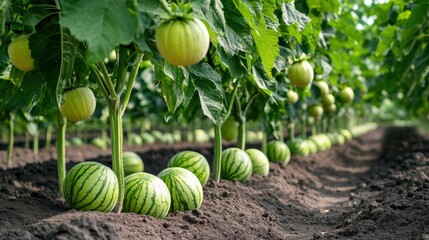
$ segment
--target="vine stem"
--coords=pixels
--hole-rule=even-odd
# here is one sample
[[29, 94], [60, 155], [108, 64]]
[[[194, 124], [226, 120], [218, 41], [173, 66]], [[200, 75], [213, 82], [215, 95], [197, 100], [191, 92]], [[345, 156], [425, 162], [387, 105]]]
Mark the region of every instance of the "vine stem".
[[10, 113], [9, 132], [9, 138], [7, 156], [7, 167], [8, 169], [12, 167], [12, 161], [14, 145], [14, 130], [15, 112], [13, 111], [11, 112]]
[[214, 135], [215, 133], [214, 145], [214, 178], [216, 182], [219, 182], [221, 173], [221, 169], [222, 141], [221, 130], [221, 126], [215, 124], [213, 125], [214, 129]]
[[58, 184], [59, 190], [62, 195], [63, 195], [63, 184], [66, 174], [66, 148], [65, 144], [66, 132], [66, 122], [67, 122], [66, 118], [62, 115], [60, 111], [58, 111], [57, 114], [57, 122], [56, 137], [57, 159]]

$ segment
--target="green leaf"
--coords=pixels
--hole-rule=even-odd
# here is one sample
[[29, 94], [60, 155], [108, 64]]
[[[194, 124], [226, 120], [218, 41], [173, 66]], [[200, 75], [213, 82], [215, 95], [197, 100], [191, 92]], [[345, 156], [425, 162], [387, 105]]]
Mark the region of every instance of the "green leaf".
[[295, 9], [294, 5], [290, 3], [285, 3], [281, 5], [282, 14], [282, 18], [285, 24], [288, 25], [293, 25], [297, 22], [298, 30], [301, 31], [305, 28], [305, 26], [312, 20], [304, 14]]
[[116, 0], [103, 0], [97, 1], [75, 0], [61, 0], [63, 13], [62, 11], [61, 25], [69, 30], [78, 40], [87, 42], [88, 48], [86, 55], [87, 63], [92, 64], [101, 61], [116, 47], [121, 44], [127, 45], [133, 41], [137, 31], [138, 18], [128, 10], [126, 1]]
[[5, 32], [5, 24], [7, 16], [7, 12], [9, 8], [10, 4], [10, 0], [2, 0], [2, 2], [0, 4], [0, 35], [3, 35]]
[[385, 28], [384, 28], [380, 34], [380, 36], [376, 52], [375, 51], [376, 56], [380, 56], [384, 54], [385, 54], [386, 50], [388, 50], [393, 46], [393, 42], [396, 40], [397, 34], [397, 26], [395, 25], [391, 25]]
[[222, 112], [224, 107], [223, 103], [224, 95], [221, 78], [218, 73], [211, 68], [209, 64], [203, 63], [199, 63], [188, 68], [192, 77], [192, 80], [198, 93], [203, 113], [206, 116], [215, 124], [219, 124], [222, 120]]
[[270, 78], [263, 69], [263, 67], [261, 63], [253, 65], [252, 68], [252, 75], [251, 79], [254, 85], [261, 91], [268, 96], [272, 96], [272, 91], [276, 91], [276, 81], [270, 79]]
[[23, 24], [35, 27], [39, 22], [48, 17], [52, 15], [57, 14], [60, 12], [58, 8], [57, 7], [53, 5], [43, 4], [39, 4], [35, 5], [32, 5], [25, 13], [22, 20]]
[[404, 28], [401, 33], [401, 45], [405, 54], [409, 53], [413, 47], [416, 40], [416, 37], [419, 33], [424, 27], [428, 27], [429, 15], [429, 2], [423, 2], [414, 6], [411, 14], [406, 23]]
[[423, 52], [416, 56], [415, 60], [414, 61], [415, 68], [414, 69], [415, 81], [419, 83], [424, 83], [425, 78], [428, 76], [429, 72], [429, 46], [427, 45], [424, 50]]
[[237, 8], [243, 16], [246, 21], [252, 29], [251, 33], [255, 42], [260, 57], [261, 57], [264, 68], [268, 76], [272, 78], [272, 74], [271, 71], [274, 66], [275, 60], [279, 53], [278, 38], [278, 32], [267, 28], [265, 20], [264, 15], [260, 15], [259, 19], [254, 12], [258, 12], [255, 9], [253, 12], [250, 3], [246, 3], [243, 1], [238, 1], [234, 1]]
[[186, 77], [184, 73], [182, 68], [174, 66], [166, 62], [162, 68], [157, 66], [155, 68], [155, 79], [161, 79], [161, 90], [162, 96], [165, 101], [167, 105], [168, 111], [167, 115], [170, 116], [174, 113], [183, 101], [183, 92], [182, 85]]

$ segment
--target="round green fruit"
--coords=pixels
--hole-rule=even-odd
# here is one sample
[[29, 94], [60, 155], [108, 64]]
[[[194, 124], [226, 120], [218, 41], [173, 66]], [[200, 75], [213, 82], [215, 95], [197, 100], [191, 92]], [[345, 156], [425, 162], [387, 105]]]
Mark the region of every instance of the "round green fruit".
[[104, 140], [100, 137], [95, 137], [97, 138], [93, 138], [91, 141], [91, 144], [96, 147], [102, 149], [106, 148], [107, 146], [107, 144], [105, 140]]
[[347, 87], [343, 88], [340, 92], [339, 95], [341, 99], [344, 103], [348, 103], [352, 101], [354, 98], [354, 94], [353, 90], [349, 87]]
[[155, 33], [155, 39], [156, 45], [162, 57], [172, 64], [178, 66], [189, 66], [197, 63], [204, 58], [209, 48], [210, 40], [208, 31], [206, 27], [199, 19], [195, 18], [189, 20], [176, 18], [174, 19], [168, 20], [160, 24]]
[[229, 148], [224, 150], [222, 154], [221, 165], [221, 178], [229, 180], [237, 180], [241, 182], [247, 181], [250, 177], [252, 173], [252, 161], [246, 152], [238, 148]]
[[353, 139], [353, 136], [349, 130], [345, 129], [341, 129], [340, 128], [339, 133], [343, 135], [346, 141], [349, 141]]
[[29, 47], [29, 36], [27, 35], [22, 35], [20, 36], [14, 37], [8, 47], [8, 55], [14, 66], [18, 69], [22, 71], [30, 71], [35, 69], [34, 59], [31, 56], [31, 51]]
[[265, 154], [261, 151], [257, 149], [251, 149], [248, 149], [245, 151], [248, 155], [251, 160], [252, 164], [252, 175], [259, 175], [266, 176], [268, 175], [270, 166], [269, 165], [269, 161]]
[[88, 118], [92, 115], [95, 110], [96, 104], [96, 100], [94, 95], [92, 91], [87, 87], [79, 87], [64, 91], [62, 97], [62, 101], [60, 107], [60, 111], [64, 117], [73, 122], [77, 122]]
[[309, 110], [310, 116], [315, 117], [313, 118], [317, 119], [323, 115], [323, 110], [322, 106], [318, 105], [314, 105], [312, 106], [311, 106]]
[[65, 178], [63, 187], [64, 197], [69, 206], [78, 210], [93, 211], [110, 212], [116, 204], [118, 198], [119, 188], [117, 179], [115, 173], [109, 168], [99, 163], [98, 162], [87, 162], [83, 162], [76, 165], [70, 169]]
[[322, 105], [325, 106], [329, 106], [335, 103], [335, 98], [332, 94], [329, 94], [322, 96], [321, 101], [322, 99]]
[[296, 92], [292, 90], [288, 90], [287, 95], [287, 103], [291, 104], [295, 104], [299, 99], [299, 97], [297, 93], [298, 92]]
[[210, 169], [209, 164], [205, 157], [201, 154], [197, 152], [191, 151], [182, 151], [173, 156], [169, 161], [167, 167], [181, 167], [186, 169], [192, 172], [199, 180], [202, 186], [206, 184], [209, 178], [210, 174]]
[[299, 62], [295, 62], [292, 66], [289, 67], [288, 72], [288, 77], [291, 82], [292, 85], [299, 87], [305, 87], [312, 83], [314, 77], [314, 73], [313, 68], [309, 62], [305, 60]]
[[196, 176], [190, 171], [186, 169], [178, 167], [171, 167], [165, 169], [158, 174], [158, 177], [162, 179], [168, 188], [170, 192], [171, 198], [171, 203], [170, 212], [193, 210], [194, 209], [199, 209], [203, 200], [203, 191], [202, 186], [200, 182]]
[[316, 80], [315, 85], [318, 87], [320, 91], [321, 96], [324, 96], [329, 94], [329, 88], [328, 84], [324, 81], [317, 81]]
[[128, 152], [123, 152], [122, 159], [123, 157], [123, 163], [125, 177], [131, 174], [140, 172], [144, 171], [144, 163], [140, 156], [133, 152], [126, 151]]
[[149, 215], [161, 219], [166, 217], [169, 211], [171, 204], [171, 196], [168, 188], [164, 182], [159, 178], [149, 173], [140, 172], [129, 175], [125, 179], [125, 193], [123, 205], [123, 212], [133, 212], [138, 214]]
[[267, 145], [267, 156], [269, 160], [269, 161], [274, 162], [281, 163], [285, 165], [290, 161], [291, 155], [290, 150], [286, 143], [276, 140], [271, 140]]
[[291, 153], [296, 155], [303, 156], [308, 156], [310, 153], [310, 148], [306, 140], [299, 139], [295, 139], [295, 140], [289, 143], [289, 146]]
[[149, 133], [145, 132], [141, 134], [141, 138], [143, 143], [152, 144], [155, 142], [155, 138]]
[[221, 131], [222, 139], [226, 141], [232, 141], [236, 139], [238, 134], [238, 129], [239, 123], [236, 121], [235, 121], [234, 117], [230, 116], [229, 116], [222, 125], [221, 127]]

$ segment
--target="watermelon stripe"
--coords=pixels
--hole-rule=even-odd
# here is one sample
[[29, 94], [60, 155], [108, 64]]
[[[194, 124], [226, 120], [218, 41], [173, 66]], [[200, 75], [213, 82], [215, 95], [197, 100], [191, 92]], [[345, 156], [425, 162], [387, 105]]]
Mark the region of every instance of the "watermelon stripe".
[[132, 179], [131, 181], [127, 181], [126, 186], [125, 186], [128, 190], [124, 199], [130, 199], [130, 201], [124, 202], [124, 208], [128, 211], [132, 211], [131, 204], [135, 201], [133, 201], [135, 194], [136, 189], [133, 190], [133, 188], [138, 188], [140, 180], [136, 178], [137, 179]]
[[[141, 187], [139, 187], [139, 191], [137, 196], [141, 196], [142, 191], [145, 190], [147, 190], [144, 193], [144, 198], [140, 201], [135, 201], [136, 203], [133, 208], [133, 211], [138, 213], [142, 213], [144, 207], [148, 197], [149, 191], [148, 191], [146, 182], [141, 181], [145, 185], [141, 185]], [[138, 206], [137, 205], [138, 202], [140, 204], [140, 208], [137, 209], [139, 210], [136, 210]], [[155, 194], [154, 192], [151, 194]], [[141, 199], [140, 197], [139, 200]]]
[[[104, 171], [100, 175], [97, 180], [92, 186], [89, 191], [88, 190], [83, 198], [82, 198], [77, 202], [75, 204], [76, 207], [83, 208], [89, 206], [95, 201], [99, 199], [98, 198], [105, 187], [107, 181], [102, 181], [103, 176], [105, 179], [106, 175], [103, 173]], [[86, 200], [87, 200], [88, 195], [91, 195], [93, 189], [97, 187], [97, 186], [100, 181], [102, 182], [102, 186], [99, 190], [95, 195], [93, 199], [87, 204], [85, 204], [82, 206], [78, 206], [79, 204]], [[86, 181], [88, 178], [84, 180]], [[84, 186], [85, 184], [81, 185]]]
[[[94, 164], [92, 164], [92, 165], [86, 168], [80, 176], [76, 174], [77, 175], [75, 175], [77, 179], [71, 181], [71, 184], [75, 184], [77, 185], [82, 177], [86, 177], [80, 184], [75, 196], [73, 203], [74, 203], [74, 207], [78, 201], [77, 197], [78, 198], [82, 189], [85, 185], [86, 181], [88, 180], [88, 176], [92, 175], [93, 174], [99, 170], [98, 166], [97, 166]], [[91, 167], [96, 167], [89, 173], [87, 173]], [[76, 191], [76, 187], [71, 187], [72, 193], [75, 189]], [[71, 195], [73, 198], [73, 193]], [[79, 200], [81, 199], [80, 197]]]
[[[100, 210], [103, 212], [109, 211], [112, 207], [113, 208], [112, 204], [114, 205], [117, 203], [112, 201], [114, 201], [114, 198], [110, 197], [109, 196], [110, 201], [109, 202], [104, 209]], [[113, 187], [113, 191], [111, 192], [115, 192], [118, 191], [117, 186], [118, 185], [114, 185]], [[109, 185], [108, 189], [110, 189], [110, 185], [112, 182], [113, 181], [109, 181]], [[107, 190], [106, 195], [107, 196], [108, 196], [109, 190]], [[115, 200], [117, 200], [116, 198]]]
[[[149, 209], [148, 208], [148, 212], [153, 214], [153, 211], [156, 210], [155, 200], [157, 196], [157, 192], [155, 191], [153, 191], [152, 196], [150, 199], [152, 203]], [[148, 190], [146, 193], [145, 200], [147, 196], [147, 194]], [[141, 210], [143, 208], [143, 204], [142, 206]], [[145, 201], [146, 203], [146, 200]]]

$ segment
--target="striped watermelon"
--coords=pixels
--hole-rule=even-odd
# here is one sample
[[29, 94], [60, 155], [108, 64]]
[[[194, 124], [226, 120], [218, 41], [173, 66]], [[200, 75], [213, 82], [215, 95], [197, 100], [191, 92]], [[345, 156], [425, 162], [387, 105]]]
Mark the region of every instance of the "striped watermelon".
[[289, 161], [291, 157], [291, 154], [289, 148], [286, 143], [276, 140], [271, 140], [267, 145], [267, 156], [270, 161], [284, 164], [286, 165]]
[[123, 211], [130, 212], [152, 216], [156, 218], [164, 218], [168, 214], [171, 203], [171, 198], [169, 190], [163, 181], [159, 178], [149, 173], [140, 172], [127, 176], [125, 179], [125, 194], [123, 206]]
[[190, 171], [186, 169], [178, 167], [171, 167], [165, 169], [158, 174], [158, 177], [162, 179], [167, 186], [170, 192], [171, 196], [171, 203], [170, 212], [191, 210], [200, 208], [203, 198], [203, 191], [202, 186], [200, 182], [196, 176]]
[[198, 152], [190, 151], [182, 151], [173, 156], [168, 163], [168, 167], [181, 167], [191, 171], [199, 180], [202, 186], [206, 184], [209, 178], [210, 172], [210, 168], [208, 163], [205, 157]]
[[247, 149], [246, 152], [250, 158], [252, 162], [252, 174], [267, 176], [269, 172], [269, 161], [265, 154], [261, 151], [257, 149]]
[[142, 172], [144, 169], [144, 164], [142, 159], [136, 153], [132, 152], [124, 152], [123, 155], [123, 160], [124, 172], [125, 176], [127, 176], [133, 173]]
[[99, 163], [90, 161], [88, 162], [83, 162], [76, 165], [70, 169], [65, 178], [63, 187], [65, 200], [66, 200], [70, 207], [79, 210], [110, 212], [116, 204], [118, 197], [118, 190], [119, 190], [117, 178], [114, 172], [109, 168]]
[[237, 180], [241, 182], [247, 181], [250, 177], [252, 173], [252, 162], [250, 158], [246, 152], [238, 148], [229, 148], [224, 150], [222, 154], [221, 165], [221, 178], [229, 180]]

